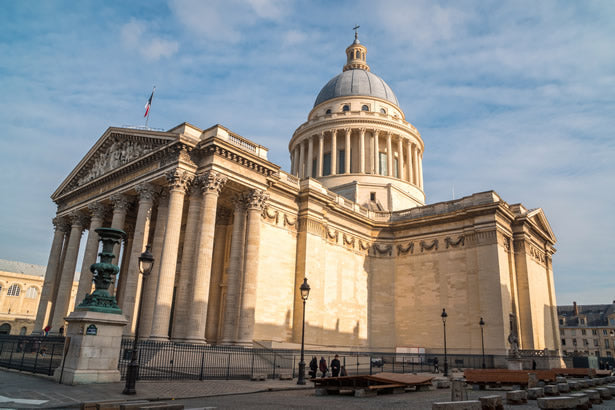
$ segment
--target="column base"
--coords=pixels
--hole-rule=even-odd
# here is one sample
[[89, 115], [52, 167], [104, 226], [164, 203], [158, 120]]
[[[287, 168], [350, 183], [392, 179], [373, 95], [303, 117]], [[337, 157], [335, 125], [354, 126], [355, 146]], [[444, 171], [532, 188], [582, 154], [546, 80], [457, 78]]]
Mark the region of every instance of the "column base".
[[182, 343], [193, 344], [210, 345], [209, 344], [203, 337], [202, 339], [196, 338], [184, 338], [180, 339], [173, 339], [174, 342]]

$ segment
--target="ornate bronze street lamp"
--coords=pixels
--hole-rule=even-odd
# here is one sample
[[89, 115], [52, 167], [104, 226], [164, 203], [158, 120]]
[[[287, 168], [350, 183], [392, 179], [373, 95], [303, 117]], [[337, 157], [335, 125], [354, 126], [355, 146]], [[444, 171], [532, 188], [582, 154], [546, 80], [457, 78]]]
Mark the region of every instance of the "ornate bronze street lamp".
[[304, 281], [300, 287], [300, 291], [303, 302], [303, 311], [302, 328], [301, 351], [301, 355], [299, 365], [299, 371], [297, 385], [306, 385], [305, 376], [304, 346], [305, 320], [305, 305], [309, 295], [310, 287], [307, 282], [307, 278], [304, 278]]
[[136, 326], [131, 355], [131, 361], [128, 366], [127, 371], [125, 387], [122, 394], [132, 395], [136, 394], [135, 386], [139, 371], [138, 356], [138, 342], [140, 321], [143, 297], [143, 290], [145, 286], [146, 279], [151, 272], [155, 260], [150, 252], [150, 245], [147, 245], [145, 252], [142, 253], [139, 258], [139, 270], [143, 277], [139, 298], [139, 303], [136, 321]]
[[482, 354], [482, 368], [484, 369], [486, 368], [485, 359], [484, 340], [484, 327], [485, 323], [482, 317], [481, 316], [479, 324], [481, 329], [481, 334]]
[[446, 332], [446, 320], [448, 316], [448, 315], [445, 310], [445, 308], [444, 307], [441, 316], [443, 324], [444, 338], [444, 376], [447, 377], [448, 375], [448, 368], [447, 353]]

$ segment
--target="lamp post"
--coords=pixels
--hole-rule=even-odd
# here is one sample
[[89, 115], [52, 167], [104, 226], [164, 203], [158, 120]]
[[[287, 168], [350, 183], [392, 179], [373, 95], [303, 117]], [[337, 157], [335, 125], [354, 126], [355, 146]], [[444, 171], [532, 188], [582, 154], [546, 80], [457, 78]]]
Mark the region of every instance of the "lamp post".
[[304, 282], [301, 284], [300, 289], [301, 297], [303, 301], [303, 311], [302, 328], [301, 351], [301, 355], [299, 365], [299, 371], [297, 385], [306, 385], [305, 376], [304, 346], [305, 320], [305, 305], [309, 295], [310, 290], [310, 286], [307, 282], [307, 278], [304, 278]]
[[447, 377], [448, 375], [448, 367], [447, 354], [446, 333], [446, 320], [448, 316], [448, 315], [445, 310], [445, 308], [444, 307], [441, 316], [443, 324], [444, 338], [444, 376]]
[[481, 316], [479, 324], [481, 329], [481, 335], [482, 355], [482, 368], [484, 369], [486, 368], [485, 359], [484, 340], [484, 327], [485, 323], [482, 317]]
[[152, 270], [154, 259], [150, 251], [150, 245], [147, 245], [145, 252], [142, 253], [138, 259], [139, 261], [139, 270], [143, 277], [139, 298], [139, 302], [136, 321], [136, 326], [131, 355], [131, 361], [128, 366], [127, 371], [125, 388], [122, 393], [128, 395], [132, 395], [136, 394], [135, 386], [139, 371], [138, 356], [138, 342], [141, 312], [143, 297], [143, 289], [145, 286], [145, 281]]

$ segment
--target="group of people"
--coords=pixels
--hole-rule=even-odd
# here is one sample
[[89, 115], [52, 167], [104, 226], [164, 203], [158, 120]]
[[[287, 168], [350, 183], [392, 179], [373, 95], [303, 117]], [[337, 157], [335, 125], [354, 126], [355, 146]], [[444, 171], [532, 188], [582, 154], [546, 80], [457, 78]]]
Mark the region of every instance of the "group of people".
[[[320, 361], [318, 361], [316, 356], [313, 356], [312, 360], [311, 360], [309, 365], [310, 369], [309, 374], [312, 379], [316, 378], [319, 370], [323, 376], [320, 377], [326, 377], [329, 370], [326, 359], [322, 355]], [[339, 355], [336, 354], [333, 360], [332, 359], [330, 364], [331, 368], [331, 376], [334, 377], [343, 376], [347, 376], [346, 368], [340, 364]]]

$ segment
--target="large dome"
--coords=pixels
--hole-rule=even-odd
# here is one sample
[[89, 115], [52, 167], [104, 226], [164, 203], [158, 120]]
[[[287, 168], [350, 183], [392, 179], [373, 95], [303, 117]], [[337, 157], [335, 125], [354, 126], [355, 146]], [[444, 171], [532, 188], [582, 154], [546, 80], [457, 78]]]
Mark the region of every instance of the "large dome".
[[393, 92], [383, 79], [368, 71], [361, 69], [349, 69], [334, 77], [322, 88], [317, 97], [314, 106], [316, 106], [328, 100], [339, 97], [348, 96], [367, 96], [374, 97], [386, 100], [398, 106], [398, 100]]

